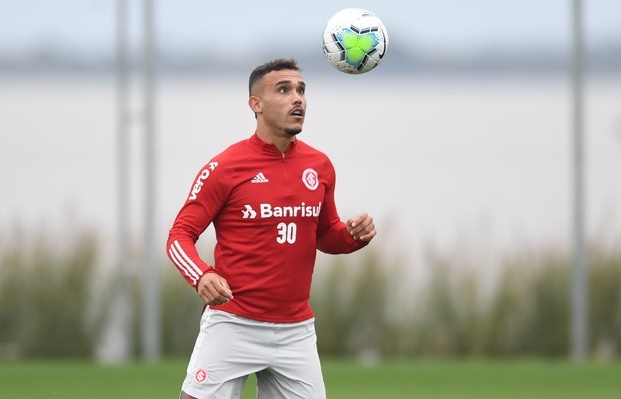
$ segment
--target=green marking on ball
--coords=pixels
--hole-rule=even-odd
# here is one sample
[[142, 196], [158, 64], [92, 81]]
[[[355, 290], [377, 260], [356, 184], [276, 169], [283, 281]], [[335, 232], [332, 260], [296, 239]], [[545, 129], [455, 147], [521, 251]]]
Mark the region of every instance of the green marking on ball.
[[372, 32], [361, 34], [355, 32], [348, 28], [344, 28], [338, 35], [339, 40], [346, 51], [346, 62], [349, 64], [357, 67], [363, 62], [365, 55], [374, 49], [378, 45], [379, 40], [376, 34]]

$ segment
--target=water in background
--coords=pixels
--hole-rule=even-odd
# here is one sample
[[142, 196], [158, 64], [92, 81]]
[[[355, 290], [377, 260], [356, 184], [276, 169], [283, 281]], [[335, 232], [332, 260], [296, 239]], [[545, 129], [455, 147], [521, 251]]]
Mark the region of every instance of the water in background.
[[[337, 202], [343, 219], [365, 210], [375, 217], [379, 231], [375, 246], [412, 250], [430, 242], [440, 247], [466, 242], [482, 248], [510, 249], [517, 246], [544, 243], [568, 245], [571, 235], [571, 105], [569, 79], [458, 79], [402, 80], [374, 81], [360, 77], [343, 76], [339, 79], [307, 79], [309, 107], [304, 132], [298, 137], [330, 155], [337, 170]], [[56, 80], [39, 78], [35, 80], [3, 81], [0, 93], [0, 183], [0, 231], [8, 232], [17, 224], [33, 230], [58, 231], [67, 223], [93, 227], [112, 239], [116, 228], [117, 201], [116, 114], [114, 81], [102, 79], [78, 79]], [[219, 80], [164, 80], [157, 88], [157, 224], [162, 247], [170, 225], [191, 186], [195, 174], [209, 158], [233, 142], [252, 135], [255, 120], [248, 108], [246, 77], [229, 77]], [[621, 231], [621, 79], [587, 81], [585, 123], [587, 138], [587, 209], [589, 235], [604, 240], [617, 240]], [[140, 236], [144, 201], [142, 134], [140, 122], [140, 91], [132, 88], [132, 114], [131, 225], [135, 235]]]

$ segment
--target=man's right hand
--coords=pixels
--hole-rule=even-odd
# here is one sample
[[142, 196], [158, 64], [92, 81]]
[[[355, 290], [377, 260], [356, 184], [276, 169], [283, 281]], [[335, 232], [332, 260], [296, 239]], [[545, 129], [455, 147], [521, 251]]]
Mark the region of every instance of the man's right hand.
[[233, 299], [233, 294], [228, 284], [225, 279], [213, 271], [204, 275], [198, 283], [197, 291], [199, 295], [207, 305], [221, 305], [226, 303]]

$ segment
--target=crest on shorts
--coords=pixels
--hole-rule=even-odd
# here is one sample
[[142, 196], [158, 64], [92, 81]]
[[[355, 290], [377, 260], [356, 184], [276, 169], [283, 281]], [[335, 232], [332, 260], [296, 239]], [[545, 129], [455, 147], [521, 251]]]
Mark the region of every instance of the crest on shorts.
[[203, 369], [198, 369], [200, 370], [197, 370], [194, 376], [195, 382], [199, 384], [200, 384], [206, 381], [208, 376], [207, 372]]
[[319, 180], [317, 172], [313, 169], [309, 168], [305, 170], [304, 171], [302, 175], [302, 180], [305, 186], [310, 190], [316, 190], [319, 184]]

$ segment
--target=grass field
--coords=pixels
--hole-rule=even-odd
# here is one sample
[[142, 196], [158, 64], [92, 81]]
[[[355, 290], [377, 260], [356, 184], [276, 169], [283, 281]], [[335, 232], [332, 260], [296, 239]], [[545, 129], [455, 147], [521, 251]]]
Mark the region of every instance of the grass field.
[[[329, 399], [403, 398], [408, 399], [424, 398], [531, 399], [596, 399], [619, 398], [621, 391], [621, 363], [602, 363], [574, 364], [566, 362], [522, 361], [499, 362], [495, 361], [438, 361], [388, 362], [372, 367], [341, 360], [324, 360], [323, 365]], [[176, 399], [185, 367], [185, 361], [168, 361], [155, 365], [138, 364], [123, 366], [100, 366], [90, 363], [60, 361], [56, 362], [43, 361], [39, 362], [0, 362], [0, 398], [122, 399], [127, 398]], [[254, 379], [249, 379], [243, 398], [254, 398]]]

